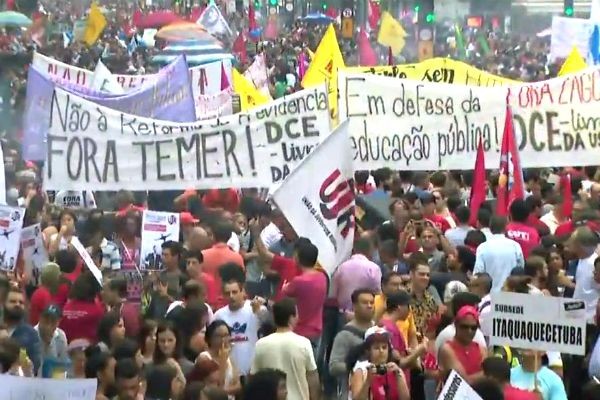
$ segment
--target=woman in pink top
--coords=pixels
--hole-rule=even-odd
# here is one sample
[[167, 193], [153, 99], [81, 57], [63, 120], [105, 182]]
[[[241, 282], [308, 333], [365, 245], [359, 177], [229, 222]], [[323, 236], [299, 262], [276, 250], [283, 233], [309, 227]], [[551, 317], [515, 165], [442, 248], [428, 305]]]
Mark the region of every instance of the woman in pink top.
[[479, 314], [475, 308], [471, 306], [463, 306], [458, 312], [455, 317], [456, 334], [452, 340], [446, 343], [441, 347], [439, 355], [439, 362], [443, 377], [447, 377], [450, 372], [454, 370], [468, 382], [471, 383], [483, 376], [482, 367], [482, 362], [487, 357], [486, 349], [481, 347], [478, 343], [473, 340], [479, 326]]

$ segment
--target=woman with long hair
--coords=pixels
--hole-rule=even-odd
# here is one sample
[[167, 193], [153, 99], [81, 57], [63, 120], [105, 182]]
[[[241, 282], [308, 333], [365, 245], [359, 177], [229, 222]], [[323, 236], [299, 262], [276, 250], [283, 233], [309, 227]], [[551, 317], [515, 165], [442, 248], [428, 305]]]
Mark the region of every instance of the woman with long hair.
[[350, 379], [350, 396], [352, 400], [384, 400], [389, 399], [410, 400], [410, 394], [404, 374], [400, 367], [392, 361], [391, 335], [384, 329], [376, 326], [366, 330], [363, 344], [349, 353], [347, 365], [352, 368]]
[[52, 257], [58, 250], [63, 250], [67, 249], [73, 238], [76, 237], [76, 230], [75, 225], [77, 221], [77, 216], [73, 211], [66, 209], [60, 213], [59, 220], [59, 231], [50, 237], [49, 249], [49, 253]]
[[138, 337], [138, 342], [142, 355], [144, 362], [144, 366], [152, 363], [156, 346], [156, 342], [157, 328], [158, 325], [156, 321], [150, 319], [146, 319], [143, 323]]
[[221, 385], [228, 394], [230, 399], [232, 399], [241, 392], [241, 385], [239, 377], [239, 373], [230, 356], [231, 350], [231, 329], [223, 320], [215, 320], [206, 328], [205, 339], [208, 349], [200, 354], [198, 359], [207, 359], [216, 361], [219, 366], [220, 378]]
[[108, 400], [112, 397], [115, 383], [115, 368], [116, 360], [108, 353], [104, 352], [97, 346], [88, 347], [85, 352], [86, 356], [85, 371], [86, 378], [93, 379], [97, 379], [98, 385], [97, 384], [96, 400]]
[[105, 314], [100, 321], [98, 325], [97, 335], [99, 348], [101, 347], [103, 351], [113, 351], [116, 343], [125, 338], [125, 327], [122, 319], [118, 312], [111, 311]]
[[280, 370], [274, 369], [264, 369], [251, 376], [247, 383], [244, 385], [243, 396], [244, 400], [287, 400], [286, 374]]
[[193, 363], [186, 359], [182, 355], [182, 348], [183, 344], [180, 333], [173, 323], [169, 321], [163, 321], [157, 326], [156, 344], [153, 361], [154, 366], [162, 365], [166, 364], [171, 366], [177, 370], [177, 377], [185, 384], [187, 375], [193, 368]]
[[479, 314], [474, 306], [463, 306], [457, 313], [454, 320], [456, 331], [454, 338], [441, 346], [439, 353], [439, 363], [441, 374], [445, 379], [453, 369], [468, 382], [471, 383], [479, 378], [483, 377], [482, 364], [487, 355], [486, 349], [473, 340], [479, 327]]

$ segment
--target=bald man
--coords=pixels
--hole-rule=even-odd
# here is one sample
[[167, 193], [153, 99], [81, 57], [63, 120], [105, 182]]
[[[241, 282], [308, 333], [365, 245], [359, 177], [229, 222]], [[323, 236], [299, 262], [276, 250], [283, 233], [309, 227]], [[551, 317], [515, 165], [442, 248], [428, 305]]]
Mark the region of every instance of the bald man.
[[187, 240], [184, 245], [185, 249], [192, 251], [201, 251], [206, 249], [210, 247], [212, 243], [210, 237], [204, 228], [200, 227], [194, 227], [190, 232]]

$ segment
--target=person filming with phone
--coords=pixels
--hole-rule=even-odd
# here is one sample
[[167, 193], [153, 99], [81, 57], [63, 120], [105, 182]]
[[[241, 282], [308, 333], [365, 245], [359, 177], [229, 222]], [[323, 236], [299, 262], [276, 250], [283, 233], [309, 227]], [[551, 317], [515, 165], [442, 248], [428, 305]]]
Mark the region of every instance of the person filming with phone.
[[350, 376], [350, 400], [406, 400], [410, 399], [410, 394], [404, 374], [398, 365], [392, 361], [392, 349], [390, 343], [390, 334], [383, 328], [375, 326], [366, 330], [364, 343], [354, 350], [348, 357], [348, 364], [353, 366]]

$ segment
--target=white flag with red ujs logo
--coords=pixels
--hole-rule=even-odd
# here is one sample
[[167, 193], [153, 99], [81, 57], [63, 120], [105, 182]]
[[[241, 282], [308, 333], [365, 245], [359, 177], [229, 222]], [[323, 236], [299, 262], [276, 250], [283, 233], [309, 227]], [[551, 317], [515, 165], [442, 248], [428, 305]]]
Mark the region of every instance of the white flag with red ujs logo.
[[318, 263], [331, 275], [337, 266], [351, 255], [353, 244], [355, 224], [354, 211], [355, 206], [352, 158], [347, 120], [339, 126], [292, 171], [273, 195], [274, 200], [298, 235], [310, 239], [319, 249]]

